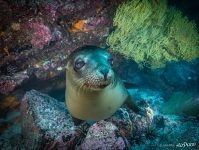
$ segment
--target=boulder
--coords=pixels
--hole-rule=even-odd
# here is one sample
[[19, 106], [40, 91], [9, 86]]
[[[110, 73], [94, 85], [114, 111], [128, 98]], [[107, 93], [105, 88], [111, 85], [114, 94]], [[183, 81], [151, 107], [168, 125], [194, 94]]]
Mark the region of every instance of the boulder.
[[91, 150], [100, 149], [109, 150], [114, 149], [121, 150], [128, 149], [128, 146], [129, 144], [125, 142], [129, 142], [125, 139], [126, 138], [121, 136], [118, 129], [113, 123], [102, 120], [96, 123], [92, 126], [89, 129], [86, 137], [81, 145], [81, 149], [84, 150]]
[[80, 142], [84, 134], [83, 130], [87, 130], [87, 124], [82, 125], [80, 130], [75, 127], [71, 117], [65, 107], [65, 105], [50, 97], [44, 94], [42, 94], [34, 90], [30, 90], [32, 91], [27, 92], [24, 97], [21, 104], [22, 122], [22, 136], [24, 140], [24, 147], [27, 149], [63, 149], [61, 148], [69, 149], [74, 149]]

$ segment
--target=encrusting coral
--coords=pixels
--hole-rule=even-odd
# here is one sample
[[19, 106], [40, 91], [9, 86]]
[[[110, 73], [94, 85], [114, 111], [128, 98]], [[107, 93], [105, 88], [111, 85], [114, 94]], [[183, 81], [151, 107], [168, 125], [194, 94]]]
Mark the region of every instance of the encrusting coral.
[[107, 43], [110, 47], [113, 52], [115, 51], [120, 53], [126, 57], [134, 60], [141, 67], [145, 66], [153, 69], [157, 68], [164, 67], [167, 62], [174, 61], [179, 61], [181, 60], [190, 61], [199, 57], [199, 35], [196, 28], [195, 24], [186, 17], [183, 16], [182, 13], [174, 8], [168, 8], [166, 0], [159, 1], [156, 5], [151, 1], [147, 0], [131, 0], [122, 4], [117, 10], [114, 19], [114, 26], [117, 28], [112, 32], [107, 39]]
[[88, 30], [85, 26], [85, 20], [81, 19], [83, 20], [79, 20], [73, 24], [72, 28], [69, 30], [72, 32], [79, 32], [80, 31], [87, 32]]

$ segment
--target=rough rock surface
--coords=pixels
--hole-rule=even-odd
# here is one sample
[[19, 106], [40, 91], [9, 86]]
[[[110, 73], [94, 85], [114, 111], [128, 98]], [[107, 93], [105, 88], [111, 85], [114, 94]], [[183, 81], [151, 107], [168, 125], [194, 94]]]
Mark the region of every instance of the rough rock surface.
[[75, 126], [70, 116], [65, 107], [64, 103], [61, 103], [45, 94], [43, 94], [34, 90], [31, 90], [25, 94], [21, 106], [21, 111], [23, 120], [22, 125], [22, 139], [24, 142], [24, 147], [28, 149], [36, 149], [40, 148], [53, 149], [65, 149], [69, 148], [84, 149], [129, 149], [150, 148], [156, 149], [164, 147], [164, 148], [168, 148], [166, 144], [171, 143], [172, 148], [183, 147], [183, 143], [187, 141], [184, 145], [191, 143], [194, 148], [198, 147], [199, 133], [198, 127], [199, 123], [195, 118], [188, 118], [177, 116], [171, 116], [155, 115], [153, 119], [149, 120], [150, 119], [134, 113], [125, 106], [121, 107], [113, 116], [108, 119], [97, 122], [92, 125], [87, 124], [86, 122], [79, 126]]
[[[0, 73], [0, 77], [3, 81], [0, 82], [0, 94], [8, 94], [10, 93], [23, 83], [24, 80], [29, 80], [33, 77], [45, 81], [58, 76], [65, 71], [66, 60], [68, 55], [74, 50], [79, 47], [87, 44], [106, 47], [106, 38], [113, 29], [112, 20], [116, 9], [123, 0], [108, 0], [104, 1], [98, 0], [88, 0], [84, 1], [78, 0], [66, 0], [68, 1], [52, 0], [27, 1], [21, 0], [0, 0]], [[189, 89], [191, 85], [197, 86], [199, 81], [198, 60], [192, 64], [183, 62], [176, 64], [170, 63], [166, 68], [152, 71], [145, 68], [139, 69], [134, 61], [123, 60], [117, 57], [117, 65], [116, 69], [121, 77], [131, 83], [141, 86], [153, 88], [169, 92], [171, 92], [175, 89]], [[15, 78], [15, 74], [19, 74], [21, 72], [26, 72], [26, 78]], [[9, 79], [14, 78], [14, 81]]]
[[23, 72], [19, 72], [11, 76], [0, 76], [0, 93], [5, 94], [7, 94], [14, 90], [17, 86], [21, 85], [22, 83], [23, 82], [29, 78], [28, 74], [27, 76], [27, 71], [21, 71]]
[[84, 150], [94, 150], [98, 149], [109, 150], [113, 149], [121, 150], [128, 149], [128, 144], [126, 139], [120, 135], [118, 128], [112, 123], [111, 122], [107, 122], [102, 120], [96, 123], [92, 126], [89, 129], [86, 137], [81, 145], [81, 149]]
[[[21, 111], [23, 120], [22, 121], [22, 135], [24, 140], [25, 148], [30, 149], [42, 149], [40, 148], [49, 149], [60, 149], [64, 148], [73, 149], [80, 143], [82, 135], [84, 137], [83, 131], [77, 130], [74, 126], [73, 122], [64, 105], [60, 103], [56, 100], [46, 95], [40, 93], [34, 90], [26, 93], [23, 99], [21, 106]], [[87, 124], [83, 124], [82, 130], [87, 128]]]
[[[98, 147], [110, 149], [128, 149], [128, 143], [126, 137], [131, 139], [131, 134], [134, 129], [140, 132], [144, 132], [147, 127], [148, 122], [146, 118], [136, 114], [132, 112], [128, 114], [131, 111], [126, 108], [119, 109], [114, 116], [110, 118], [105, 121], [97, 122], [92, 126], [88, 129], [88, 124], [84, 123], [80, 126], [76, 127], [71, 119], [71, 117], [67, 111], [64, 103], [61, 103], [54, 99], [44, 94], [42, 94], [34, 90], [32, 90], [26, 93], [21, 104], [22, 122], [22, 133], [24, 140], [25, 147], [32, 147], [33, 149], [42, 147], [47, 148], [58, 148], [62, 147], [67, 148], [75, 148], [80, 147], [83, 149], [94, 149]], [[131, 121], [133, 120], [136, 122]]]
[[[76, 1], [72, 0], [63, 1], [51, 0], [43, 1], [45, 0], [33, 1], [12, 1], [0, 0], [0, 22], [1, 20], [0, 29], [0, 77], [5, 76], [8, 78], [12, 78], [14, 74], [25, 70], [29, 79], [34, 75], [37, 79], [46, 80], [55, 77], [64, 72], [67, 56], [75, 49], [84, 45], [106, 46], [106, 38], [112, 28], [112, 17], [114, 11], [121, 1], [122, 0], [109, 0], [105, 1], [97, 0], [94, 1], [90, 0], [85, 1], [77, 0]], [[20, 78], [19, 81], [6, 81], [6, 88], [0, 85], [0, 93], [7, 94], [11, 92], [22, 83]]]
[[116, 72], [120, 75], [119, 76], [127, 82], [136, 85], [139, 89], [140, 87], [145, 88], [149, 88], [152, 90], [156, 90], [164, 92], [165, 95], [168, 95], [175, 91], [181, 90], [198, 89], [199, 79], [199, 71], [197, 66], [199, 65], [199, 59], [196, 60], [191, 63], [186, 62], [184, 61], [176, 63], [171, 63], [167, 64], [165, 68], [157, 69], [153, 70], [146, 68], [139, 68], [137, 64], [131, 60], [126, 60], [122, 58], [117, 57], [117, 63], [115, 67]]

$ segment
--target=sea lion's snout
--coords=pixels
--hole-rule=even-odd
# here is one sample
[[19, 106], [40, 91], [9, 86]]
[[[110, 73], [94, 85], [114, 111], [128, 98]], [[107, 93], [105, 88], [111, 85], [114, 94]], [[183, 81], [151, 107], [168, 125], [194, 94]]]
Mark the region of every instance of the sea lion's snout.
[[99, 86], [97, 87], [102, 89], [103, 88], [104, 88], [109, 85], [113, 83], [114, 75], [113, 70], [112, 72], [112, 68], [108, 67], [103, 67], [101, 66], [93, 72], [93, 76], [96, 76], [94, 77], [99, 79], [95, 81], [98, 81], [94, 83], [96, 84], [94, 85], [98, 85], [95, 87]]

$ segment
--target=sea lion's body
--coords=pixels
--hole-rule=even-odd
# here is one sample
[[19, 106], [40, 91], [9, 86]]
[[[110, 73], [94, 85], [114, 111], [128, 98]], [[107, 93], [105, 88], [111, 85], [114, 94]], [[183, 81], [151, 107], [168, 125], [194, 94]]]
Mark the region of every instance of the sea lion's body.
[[77, 90], [72, 88], [71, 84], [68, 82], [66, 82], [67, 89], [68, 88], [66, 96], [67, 98], [66, 103], [68, 107], [69, 112], [71, 113], [73, 117], [83, 120], [95, 120], [95, 121], [104, 119], [108, 118], [115, 113], [118, 108], [124, 103], [128, 96], [128, 93], [123, 84], [121, 81], [117, 81], [117, 85], [113, 88], [112, 88], [108, 86], [104, 88], [104, 89], [100, 91], [88, 92], [89, 93], [79, 92], [77, 95]]
[[[75, 118], [82, 120], [92, 120], [96, 121], [108, 118], [113, 115], [116, 111], [126, 100], [129, 96], [128, 92], [124, 86], [123, 83], [117, 76], [112, 69], [110, 62], [109, 64], [110, 57], [109, 53], [103, 49], [95, 47], [84, 47], [75, 52], [70, 56], [67, 64], [66, 75], [66, 104], [71, 115]], [[133, 102], [133, 107], [136, 108], [134, 104]]]

